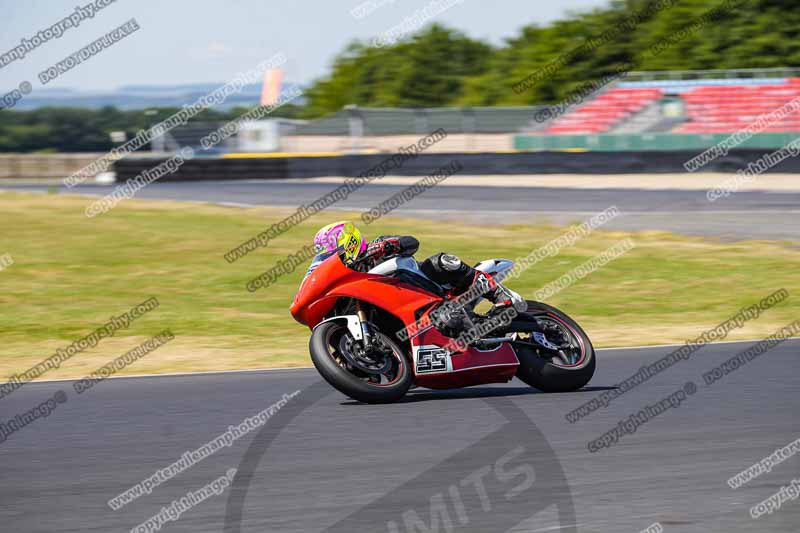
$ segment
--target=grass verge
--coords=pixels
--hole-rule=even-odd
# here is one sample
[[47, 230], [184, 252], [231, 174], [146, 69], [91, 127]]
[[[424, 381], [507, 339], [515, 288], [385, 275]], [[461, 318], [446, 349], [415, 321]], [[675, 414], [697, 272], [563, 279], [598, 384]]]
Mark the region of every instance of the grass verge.
[[[91, 200], [83, 196], [0, 193], [0, 212], [4, 213], [0, 254], [8, 253], [15, 263], [0, 272], [0, 375], [5, 379], [32, 366], [150, 296], [157, 297], [161, 306], [95, 347], [78, 354], [43, 378], [82, 377], [168, 327], [177, 338], [123, 370], [119, 375], [310, 365], [307, 351], [308, 329], [293, 321], [287, 309], [305, 270], [304, 265], [269, 288], [252, 293], [244, 289], [247, 282], [311, 240], [317, 228], [340, 218], [358, 221], [358, 213], [323, 212], [231, 265], [222, 258], [224, 253], [290, 213], [280, 209], [243, 209], [163, 201], [127, 201], [104, 215], [89, 220], [82, 212]], [[537, 264], [508, 285], [525, 296], [625, 238], [633, 238], [635, 248], [547, 300], [581, 322], [597, 347], [685, 342], [781, 287], [789, 290], [790, 298], [729, 335], [728, 340], [763, 337], [800, 316], [800, 250], [784, 242], [722, 242], [658, 232], [630, 233], [598, 231], [557, 255]], [[386, 217], [361, 229], [368, 238], [383, 234], [411, 233], [421, 240], [420, 258], [445, 249], [471, 262], [490, 257], [520, 258], [565, 231], [564, 227], [519, 225], [486, 227]]]

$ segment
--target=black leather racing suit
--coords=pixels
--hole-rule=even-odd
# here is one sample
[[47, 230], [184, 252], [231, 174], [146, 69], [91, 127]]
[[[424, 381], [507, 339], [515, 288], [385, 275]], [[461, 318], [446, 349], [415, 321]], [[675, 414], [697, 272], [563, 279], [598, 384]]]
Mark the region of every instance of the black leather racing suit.
[[[488, 291], [483, 296], [495, 303], [495, 290], [497, 286], [491, 277], [477, 270], [460, 260], [457, 256], [442, 252], [429, 257], [419, 264], [421, 271], [430, 279], [440, 285], [447, 285], [452, 286], [456, 295], [467, 291], [477, 280], [487, 284]], [[381, 236], [370, 242], [361, 262], [364, 270], [368, 270], [392, 256], [396, 255], [413, 256], [419, 248], [419, 241], [412, 236]]]

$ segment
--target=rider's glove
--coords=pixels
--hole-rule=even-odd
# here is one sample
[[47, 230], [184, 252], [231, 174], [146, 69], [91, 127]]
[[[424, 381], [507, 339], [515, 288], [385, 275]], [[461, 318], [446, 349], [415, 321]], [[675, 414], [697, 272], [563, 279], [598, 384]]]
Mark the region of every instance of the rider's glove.
[[366, 256], [375, 259], [379, 259], [385, 255], [384, 250], [384, 242], [373, 242], [368, 245], [368, 247], [366, 252]]
[[374, 259], [379, 259], [393, 255], [399, 252], [401, 248], [399, 243], [399, 239], [394, 237], [384, 238], [371, 242], [368, 246], [366, 253], [367, 256]]
[[399, 250], [399, 245], [396, 239], [390, 239], [383, 242], [383, 250], [384, 256], [390, 256], [396, 254]]

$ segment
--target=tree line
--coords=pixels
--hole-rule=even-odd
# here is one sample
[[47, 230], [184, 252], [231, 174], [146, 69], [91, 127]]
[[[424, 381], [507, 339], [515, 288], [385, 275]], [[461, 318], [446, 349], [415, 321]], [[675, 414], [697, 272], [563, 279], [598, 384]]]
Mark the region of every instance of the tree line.
[[[573, 14], [547, 25], [528, 24], [498, 47], [435, 23], [389, 46], [375, 47], [370, 42], [353, 41], [335, 58], [328, 74], [310, 83], [302, 106], [285, 105], [274, 116], [311, 119], [340, 111], [345, 105], [354, 104], [364, 107], [427, 107], [529, 105], [559, 102], [587, 83], [615, 73], [620, 65], [630, 65], [635, 70], [681, 70], [792, 67], [800, 66], [800, 9], [784, 0], [614, 0], [606, 7]], [[101, 151], [113, 148], [110, 131], [125, 131], [129, 137], [167, 117], [178, 109], [122, 111], [108, 106], [99, 110], [46, 108], [29, 111], [0, 110], [0, 152], [56, 151], [63, 152]], [[247, 111], [246, 107], [224, 111], [205, 110], [195, 121], [226, 121]]]

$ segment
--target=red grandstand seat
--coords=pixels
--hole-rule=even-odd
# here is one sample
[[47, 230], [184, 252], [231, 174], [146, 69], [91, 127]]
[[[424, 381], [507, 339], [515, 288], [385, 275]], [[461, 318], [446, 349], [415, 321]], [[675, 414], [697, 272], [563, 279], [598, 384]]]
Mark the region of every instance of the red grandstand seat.
[[[691, 89], [682, 95], [686, 103], [686, 111], [690, 121], [679, 126], [673, 131], [681, 133], [733, 133], [755, 121], [761, 116], [777, 110], [791, 100], [800, 96], [800, 78], [790, 78], [784, 83], [769, 85], [743, 85], [702, 86]], [[800, 131], [800, 121], [788, 117], [784, 119], [776, 119], [763, 131]]]
[[645, 107], [662, 96], [663, 92], [657, 88], [626, 88], [616, 87], [610, 89], [553, 121], [544, 133], [553, 134], [568, 134], [601, 133], [608, 131], [616, 124], [625, 118]]

